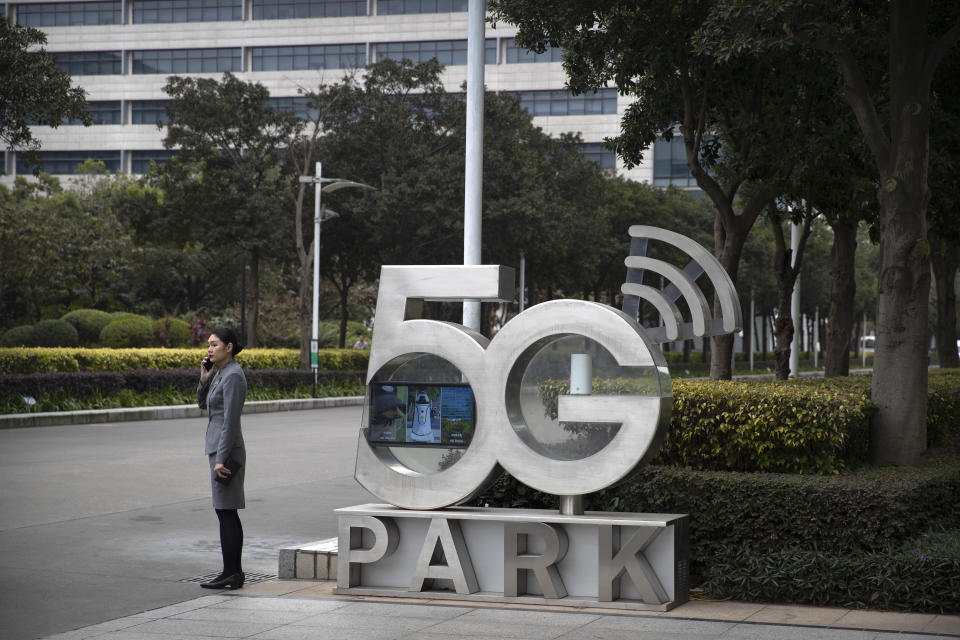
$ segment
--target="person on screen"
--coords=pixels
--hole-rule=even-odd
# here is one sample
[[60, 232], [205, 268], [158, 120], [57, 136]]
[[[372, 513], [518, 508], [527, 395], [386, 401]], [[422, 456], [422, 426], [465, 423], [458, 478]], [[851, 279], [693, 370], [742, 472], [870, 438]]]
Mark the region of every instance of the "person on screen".
[[370, 439], [377, 441], [392, 441], [397, 439], [395, 429], [399, 418], [404, 419], [400, 424], [405, 424], [405, 416], [401, 410], [405, 405], [396, 394], [392, 386], [384, 386], [376, 388], [373, 406], [373, 415], [371, 419], [371, 432]]

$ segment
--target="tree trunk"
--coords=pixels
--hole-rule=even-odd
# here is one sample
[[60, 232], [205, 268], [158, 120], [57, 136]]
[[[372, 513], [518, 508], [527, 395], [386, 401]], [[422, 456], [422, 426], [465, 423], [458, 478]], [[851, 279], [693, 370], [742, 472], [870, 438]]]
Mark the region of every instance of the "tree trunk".
[[931, 261], [934, 275], [937, 298], [936, 304], [937, 308], [936, 337], [938, 360], [940, 368], [960, 368], [960, 358], [957, 347], [957, 300], [955, 286], [957, 273], [960, 268], [960, 245], [938, 237], [931, 237]]
[[338, 344], [340, 349], [345, 348], [347, 327], [349, 312], [348, 306], [349, 298], [349, 290], [353, 284], [346, 280], [341, 280], [341, 286], [337, 288], [340, 295], [339, 305], [340, 317], [339, 337]]
[[787, 249], [781, 222], [771, 219], [776, 248], [774, 260], [774, 267], [777, 283], [777, 304], [774, 325], [774, 347], [775, 375], [777, 380], [788, 380], [790, 373], [790, 358], [793, 338], [796, 330], [793, 323], [791, 309], [792, 295], [799, 269], [791, 265], [793, 254], [792, 249]]
[[300, 339], [300, 350], [299, 369], [306, 370], [311, 369], [310, 354], [310, 344], [312, 337], [312, 325], [313, 313], [317, 311], [312, 308], [313, 299], [312, 292], [312, 252], [308, 255], [300, 255], [300, 262], [301, 275], [298, 293], [298, 304]]
[[834, 240], [831, 252], [831, 284], [829, 318], [827, 325], [825, 361], [825, 377], [849, 376], [850, 360], [849, 342], [855, 320], [854, 301], [856, 288], [855, 277], [856, 224], [840, 220], [833, 224]]
[[877, 407], [871, 427], [871, 459], [874, 464], [917, 465], [926, 449], [928, 306], [931, 280], [926, 217], [929, 114], [929, 79], [925, 79], [927, 28], [927, 2], [891, 1], [890, 46], [891, 136], [887, 162], [880, 162], [880, 272], [878, 282], [877, 340], [873, 363], [872, 400]]
[[248, 299], [248, 317], [246, 343], [244, 346], [248, 348], [256, 348], [258, 344], [257, 339], [259, 300], [259, 247], [255, 246], [250, 249], [250, 260], [249, 264], [250, 276]]

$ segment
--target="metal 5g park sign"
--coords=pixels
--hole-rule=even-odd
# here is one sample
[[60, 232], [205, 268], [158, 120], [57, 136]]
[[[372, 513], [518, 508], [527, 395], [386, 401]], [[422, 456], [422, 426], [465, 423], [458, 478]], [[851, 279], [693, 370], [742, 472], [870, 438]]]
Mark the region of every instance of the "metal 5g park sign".
[[[355, 479], [373, 494], [392, 505], [367, 505], [341, 510], [338, 590], [426, 590], [438, 579], [462, 596], [479, 593], [496, 598], [520, 598], [526, 593], [556, 600], [612, 602], [626, 593], [641, 606], [663, 609], [685, 600], [686, 517], [654, 514], [582, 514], [570, 499], [611, 486], [655, 456], [669, 422], [673, 396], [669, 373], [658, 342], [737, 331], [741, 322], [736, 293], [726, 273], [709, 252], [687, 238], [666, 230], [638, 226], [630, 228], [635, 253], [627, 258], [628, 282], [622, 287], [625, 297], [650, 301], [664, 318], [661, 327], [648, 331], [624, 311], [584, 300], [557, 300], [533, 306], [511, 320], [490, 340], [464, 326], [421, 318], [422, 301], [512, 300], [514, 271], [500, 266], [386, 266], [382, 269], [368, 377], [371, 396], [358, 444]], [[428, 512], [468, 501], [504, 469], [531, 488], [562, 497], [563, 513], [459, 508]], [[645, 255], [647, 241], [665, 243], [693, 258], [683, 269]], [[694, 281], [705, 272], [720, 300], [721, 317], [712, 319], [705, 296]], [[447, 429], [444, 414], [453, 412], [443, 395], [456, 399], [456, 436], [429, 441], [430, 428]], [[659, 275], [664, 288], [643, 283], [642, 271]], [[477, 554], [499, 557], [503, 563], [474, 563]], [[472, 391], [473, 407], [464, 407], [464, 388]], [[371, 437], [375, 417], [378, 428], [388, 436]], [[416, 425], [407, 440], [402, 433], [407, 423]]]

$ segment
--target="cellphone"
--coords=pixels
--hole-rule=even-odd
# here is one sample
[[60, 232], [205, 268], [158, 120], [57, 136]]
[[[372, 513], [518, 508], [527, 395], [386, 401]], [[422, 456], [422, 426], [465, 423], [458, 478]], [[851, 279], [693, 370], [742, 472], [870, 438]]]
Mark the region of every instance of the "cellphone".
[[210, 362], [209, 356], [202, 361], [202, 365], [205, 370], [210, 370], [213, 366], [211, 360]]

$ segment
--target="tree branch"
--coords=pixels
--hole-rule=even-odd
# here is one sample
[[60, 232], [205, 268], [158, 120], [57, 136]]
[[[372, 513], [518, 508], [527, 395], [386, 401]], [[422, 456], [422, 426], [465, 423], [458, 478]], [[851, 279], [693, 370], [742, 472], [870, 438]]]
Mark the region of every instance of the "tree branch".
[[960, 21], [952, 26], [949, 30], [928, 48], [925, 58], [923, 73], [924, 75], [925, 84], [929, 84], [932, 80], [937, 67], [949, 50], [960, 41]]

